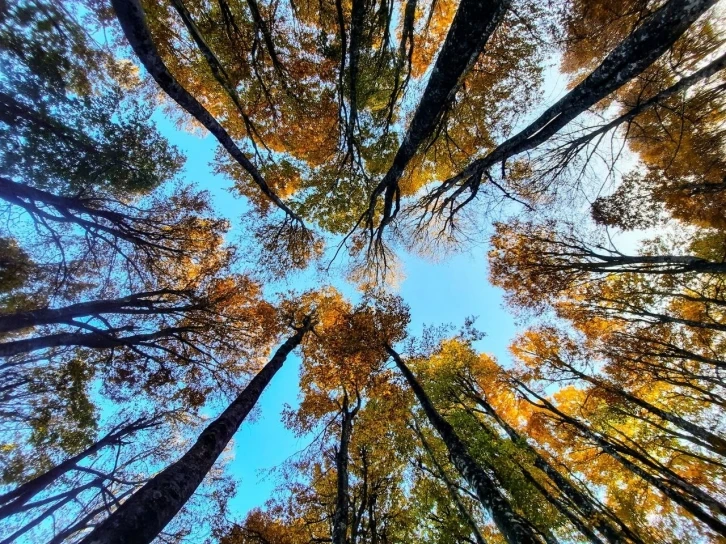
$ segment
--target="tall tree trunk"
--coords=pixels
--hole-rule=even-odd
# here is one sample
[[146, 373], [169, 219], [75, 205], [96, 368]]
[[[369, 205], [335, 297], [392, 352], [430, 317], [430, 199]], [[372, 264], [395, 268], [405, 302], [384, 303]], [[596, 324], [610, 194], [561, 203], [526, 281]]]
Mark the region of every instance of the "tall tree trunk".
[[45, 308], [11, 314], [0, 315], [0, 332], [9, 332], [42, 325], [61, 324], [73, 324], [73, 320], [79, 317], [96, 316], [104, 314], [144, 315], [153, 314], [158, 315], [189, 311], [202, 308], [200, 304], [194, 303], [175, 306], [169, 305], [169, 300], [164, 300], [163, 296], [182, 296], [188, 292], [165, 289], [161, 290], [138, 293], [114, 299], [105, 299], [78, 303], [59, 308]]
[[[637, 451], [618, 443], [614, 443], [607, 437], [596, 432], [580, 421], [563, 413], [543, 397], [537, 394], [521, 382], [515, 379], [516, 384], [524, 391], [539, 400], [542, 404], [532, 403], [542, 408], [547, 409], [561, 421], [574, 427], [585, 437], [591, 440], [596, 444], [606, 453], [618, 461], [626, 468], [653, 486], [693, 516], [722, 536], [726, 536], [726, 525], [720, 519], [703, 509], [698, 503], [706, 506], [722, 515], [726, 512], [726, 507], [715, 499], [704, 492], [672, 471]], [[648, 469], [655, 470], [656, 474], [651, 473]], [[639, 462], [644, 466], [634, 462], [631, 458]]]
[[386, 344], [386, 350], [392, 357], [419, 401], [429, 421], [445, 443], [452, 462], [464, 479], [471, 485], [484, 508], [491, 512], [493, 519], [499, 530], [509, 544], [541, 544], [541, 540], [536, 534], [529, 522], [517, 514], [513, 509], [508, 499], [504, 496], [495, 483], [477, 462], [473, 458], [450, 424], [438, 413], [423, 389], [396, 351], [390, 346]]
[[501, 22], [511, 0], [461, 0], [441, 50], [436, 60], [425, 90], [390, 168], [372, 194], [368, 212], [372, 218], [378, 197], [385, 192], [383, 216], [381, 220], [381, 231], [397, 212], [393, 208], [394, 201], [398, 200], [399, 192], [398, 183], [406, 167], [420, 147], [433, 133], [443, 114], [459, 88], [462, 82], [484, 49], [489, 39]]
[[149, 544], [179, 511], [193, 494], [248, 414], [252, 410], [263, 391], [283, 364], [288, 354], [299, 345], [305, 334], [312, 326], [312, 320], [308, 317], [301, 328], [281, 345], [271, 359], [221, 415], [202, 432], [194, 445], [176, 462], [164, 470], [148, 482], [85, 538], [82, 544]]
[[670, 0], [657, 10], [644, 18], [640, 26], [619, 44], [592, 73], [528, 126], [498, 146], [483, 158], [475, 160], [462, 172], [439, 186], [424, 199], [424, 203], [435, 203], [457, 184], [461, 185], [438, 206], [442, 211], [467, 188], [473, 193], [467, 201], [475, 195], [484, 173], [497, 163], [503, 163], [512, 156], [531, 150], [549, 139], [579, 115], [640, 74], [666, 52], [705, 11], [715, 4], [717, 0]]
[[302, 219], [289, 208], [271, 189], [259, 171], [215, 118], [185, 89], [176, 80], [166, 67], [158, 53], [146, 23], [145, 14], [139, 0], [112, 0], [112, 5], [125, 35], [134, 51], [144, 66], [164, 92], [212, 133], [212, 134], [241, 167], [247, 171], [266, 197], [296, 223], [303, 224]]
[[439, 463], [420, 429], [414, 423], [414, 430], [433, 464], [440, 478], [444, 483], [455, 506], [462, 517], [466, 522], [477, 543], [478, 544], [487, 544], [478, 527], [471, 513], [463, 503], [454, 483], [450, 481], [444, 469]]
[[621, 524], [620, 530], [613, 526], [608, 518], [616, 518], [608, 512], [604, 513], [586, 494], [582, 492], [554, 467], [511, 426], [507, 423], [485, 399], [470, 391], [467, 395], [473, 400], [488, 414], [494, 419], [497, 423], [517, 445], [525, 449], [529, 455], [533, 458], [535, 467], [544, 473], [596, 529], [612, 544], [620, 544], [630, 542], [638, 544], [643, 544], [641, 539], [626, 526]]
[[720, 56], [707, 65], [688, 76], [682, 78], [674, 84], [658, 93], [650, 98], [639, 103], [626, 112], [602, 126], [575, 139], [566, 145], [567, 148], [578, 148], [590, 142], [600, 135], [605, 134], [620, 125], [630, 121], [645, 111], [654, 106], [664, 103], [669, 98], [686, 90], [697, 83], [706, 79], [718, 72], [726, 68], [726, 54]]
[[333, 515], [332, 544], [346, 544], [349, 512], [349, 448], [352, 431], [352, 422], [357, 413], [360, 406], [360, 400], [354, 409], [349, 411], [348, 393], [344, 393], [343, 407], [341, 411], [341, 427], [340, 442], [335, 457], [337, 477], [336, 482], [336, 503]]
[[194, 330], [189, 327], [177, 327], [161, 329], [152, 333], [147, 333], [124, 336], [118, 336], [119, 333], [126, 332], [134, 327], [130, 326], [96, 332], [82, 333], [61, 333], [32, 338], [0, 343], [0, 357], [7, 357], [49, 348], [75, 346], [86, 347], [94, 349], [105, 349], [115, 347], [131, 346], [171, 337]]
[[573, 526], [577, 528], [588, 540], [592, 544], [604, 544], [590, 525], [594, 521], [589, 519], [583, 520], [570, 505], [569, 501], [560, 497], [554, 495], [543, 485], [523, 466], [518, 463], [520, 469], [526, 480], [530, 482], [532, 486], [536, 488], [545, 499], [570, 521]]
[[709, 450], [718, 455], [726, 457], [726, 440], [702, 427], [666, 410], [660, 408], [627, 391], [623, 387], [618, 388], [603, 380], [592, 377], [578, 370], [564, 361], [558, 361], [577, 377], [595, 386], [604, 389], [645, 410], [689, 433], [698, 440], [691, 440], [687, 437], [685, 438], [699, 446]]

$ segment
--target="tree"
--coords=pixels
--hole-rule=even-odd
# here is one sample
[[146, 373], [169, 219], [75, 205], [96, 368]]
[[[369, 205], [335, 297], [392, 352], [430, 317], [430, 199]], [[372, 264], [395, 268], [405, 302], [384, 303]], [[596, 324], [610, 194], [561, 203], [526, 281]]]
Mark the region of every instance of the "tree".
[[156, 476], [147, 483], [86, 537], [83, 542], [125, 542], [132, 540], [150, 543], [183, 506], [196, 489], [254, 406], [267, 385], [282, 366], [288, 354], [298, 346], [313, 324], [312, 316], [306, 316], [296, 332], [281, 345], [270, 360], [256, 375], [226, 410], [202, 432], [194, 445], [179, 460]]
[[[436, 214], [448, 214], [450, 220], [465, 205], [475, 198], [482, 181], [494, 181], [489, 172], [492, 167], [506, 163], [510, 158], [533, 149], [548, 140], [575, 118], [641, 73], [667, 51], [713, 3], [687, 4], [668, 2], [642, 19], [639, 26], [619, 43], [587, 77], [525, 128], [501, 144], [481, 158], [477, 159], [458, 174], [446, 180], [437, 188], [424, 197], [420, 206]], [[459, 201], [467, 190], [470, 194]]]
[[[726, 330], [724, 198], [724, 37], [715, 0], [684, 0], [535, 2], [531, 0], [58, 0], [22, 0], [0, 7], [0, 212], [0, 510], [2, 541], [94, 542], [214, 540], [227, 544], [333, 542], [337, 544], [554, 542], [644, 544], [725, 538], [726, 430], [723, 425]], [[500, 363], [477, 347], [485, 338], [468, 319], [459, 333], [442, 324], [414, 337], [417, 322], [389, 282], [408, 252], [429, 255], [475, 245], [489, 237], [489, 279], [524, 324]], [[271, 498], [248, 512], [230, 512], [226, 505], [237, 489], [224, 451], [288, 356], [301, 347], [299, 402], [287, 398], [282, 421], [306, 446], [276, 469], [279, 486]], [[160, 116], [175, 120], [177, 130], [210, 132], [218, 146], [209, 170], [227, 178], [243, 217], [223, 216], [202, 179], [182, 180], [185, 158], [167, 139], [173, 129]], [[336, 259], [360, 292], [328, 287]], [[283, 294], [287, 279], [298, 270], [294, 293]], [[568, 85], [553, 102], [554, 78]]]
[[498, 528], [508, 542], [542, 542], [529, 523], [514, 512], [508, 500], [497, 487], [495, 483], [473, 459], [451, 425], [439, 415], [421, 386], [395, 350], [387, 345], [387, 350], [406, 379], [430, 421], [445, 443], [453, 462], [462, 476], [466, 479], [475, 490], [478, 497], [483, 506], [491, 511]]

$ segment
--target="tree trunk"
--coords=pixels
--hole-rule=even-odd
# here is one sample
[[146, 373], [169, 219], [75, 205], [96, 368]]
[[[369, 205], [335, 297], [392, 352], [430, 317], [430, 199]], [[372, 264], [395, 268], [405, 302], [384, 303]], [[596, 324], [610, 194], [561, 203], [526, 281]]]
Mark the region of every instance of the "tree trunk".
[[685, 431], [697, 439], [695, 443], [699, 446], [709, 450], [718, 455], [726, 457], [726, 440], [696, 424], [692, 423], [685, 419], [677, 415], [662, 409], [630, 393], [621, 387], [619, 388], [609, 384], [603, 380], [597, 379], [582, 372], [561, 360], [562, 365], [572, 372], [577, 377], [597, 387], [600, 387], [621, 397], [627, 401], [647, 411]]
[[[599, 434], [578, 420], [563, 413], [548, 401], [535, 393], [518, 380], [515, 383], [542, 403], [536, 405], [549, 411], [560, 420], [578, 429], [583, 436], [590, 439], [604, 451], [618, 461], [626, 468], [656, 488], [689, 513], [719, 534], [726, 537], [726, 525], [717, 518], [706, 511], [694, 500], [722, 514], [726, 513], [726, 507], [670, 470], [629, 447], [613, 443], [606, 437]], [[657, 476], [633, 461], [627, 457], [631, 457], [659, 473]]]
[[463, 182], [442, 205], [441, 210], [468, 187], [474, 195], [484, 173], [497, 163], [504, 162], [511, 157], [532, 149], [546, 141], [579, 115], [640, 74], [666, 52], [705, 11], [715, 4], [717, 0], [670, 0], [661, 7], [643, 19], [642, 23], [610, 53], [591, 74], [524, 129], [498, 146], [486, 156], [471, 163], [464, 171], [444, 183], [424, 200], [433, 203], [459, 182]]
[[0, 343], [0, 357], [7, 357], [49, 348], [75, 346], [86, 347], [94, 349], [103, 349], [136, 345], [174, 336], [181, 333], [188, 332], [193, 329], [187, 327], [165, 328], [152, 333], [148, 333], [125, 336], [115, 336], [121, 332], [128, 331], [131, 327], [123, 327], [99, 332], [81, 333], [61, 333], [26, 339]]
[[497, 527], [509, 544], [542, 544], [529, 522], [517, 514], [513, 509], [507, 498], [503, 495], [494, 482], [472, 457], [450, 424], [438, 413], [421, 386], [395, 350], [386, 344], [386, 348], [415, 394], [429, 421], [436, 430], [446, 445], [452, 462], [464, 479], [471, 485], [484, 508], [490, 512]]
[[360, 402], [353, 410], [349, 410], [348, 397], [345, 392], [342, 411], [340, 443], [335, 456], [337, 478], [336, 503], [333, 515], [332, 544], [346, 544], [349, 512], [349, 472], [348, 468], [349, 462], [349, 448], [352, 431], [352, 422], [358, 411]]
[[[32, 216], [40, 219], [64, 224], [73, 223], [78, 225], [91, 233], [98, 231], [104, 232], [116, 238], [122, 239], [140, 247], [151, 247], [171, 252], [172, 250], [156, 243], [144, 237], [145, 233], [133, 227], [135, 218], [113, 211], [89, 206], [90, 201], [80, 198], [76, 198], [57, 195], [22, 183], [18, 183], [4, 177], [0, 177], [0, 198], [11, 204], [22, 208]], [[37, 206], [37, 202], [52, 209], [59, 215], [53, 214]], [[108, 224], [101, 223], [101, 219], [108, 221]]]
[[201, 308], [200, 304], [191, 304], [179, 306], [168, 306], [169, 302], [159, 298], [168, 295], [183, 296], [186, 292], [170, 290], [160, 290], [142, 293], [138, 293], [114, 299], [98, 300], [73, 304], [60, 308], [47, 308], [4, 315], [0, 315], [0, 332], [9, 332], [42, 325], [61, 324], [72, 324], [73, 320], [79, 317], [94, 316], [105, 314], [124, 314], [128, 315], [151, 314], [167, 314], [192, 310]]
[[148, 544], [160, 533], [193, 494], [257, 401], [267, 385], [282, 366], [288, 354], [299, 345], [312, 323], [308, 316], [303, 327], [281, 345], [272, 358], [222, 414], [202, 432], [194, 445], [176, 462], [164, 470], [148, 482], [85, 538], [82, 544]]
[[567, 501], [555, 496], [544, 486], [524, 467], [518, 464], [526, 480], [530, 482], [532, 486], [536, 488], [545, 499], [570, 521], [573, 526], [577, 528], [588, 540], [592, 544], [604, 544], [602, 540], [597, 536], [589, 524], [594, 523], [591, 519], [584, 520], [580, 518], [570, 506]]
[[398, 183], [406, 167], [420, 147], [433, 133], [443, 114], [466, 76], [484, 49], [490, 37], [501, 22], [511, 0], [461, 0], [441, 50], [436, 60], [425, 90], [390, 168], [371, 196], [368, 213], [373, 214], [378, 197], [385, 191], [384, 207], [381, 228], [385, 227], [395, 214], [393, 203], [398, 194]]
[[462, 502], [455, 485], [451, 482], [446, 474], [444, 469], [439, 463], [420, 429], [416, 426], [413, 427], [437, 472], [440, 478], [444, 483], [454, 504], [462, 517], [466, 522], [475, 538], [477, 544], [487, 544], [478, 527], [471, 513]]
[[488, 402], [475, 394], [471, 393], [469, 395], [485, 412], [491, 416], [517, 445], [525, 449], [534, 460], [534, 466], [548, 476], [555, 485], [572, 503], [595, 528], [612, 544], [620, 544], [631, 542], [638, 544], [642, 544], [642, 540], [628, 528], [621, 524], [621, 529], [614, 527], [591, 499], [576, 487], [554, 467], [512, 427], [504, 421]]
[[681, 78], [679, 81], [648, 99], [637, 104], [629, 110], [606, 124], [584, 135], [577, 138], [565, 146], [569, 148], [573, 147], [578, 148], [591, 141], [600, 135], [606, 133], [622, 124], [630, 121], [645, 111], [654, 106], [663, 103], [669, 98], [686, 90], [697, 83], [706, 79], [718, 72], [726, 68], [726, 55], [722, 55], [707, 65], [688, 76]]
[[179, 84], [164, 64], [154, 44], [146, 22], [144, 11], [139, 0], [112, 0], [112, 5], [125, 35], [134, 51], [144, 66], [164, 92], [212, 133], [212, 134], [232, 157], [247, 171], [266, 197], [296, 223], [302, 224], [302, 219], [296, 214], [274, 193], [258, 170], [221, 125], [190, 93]]

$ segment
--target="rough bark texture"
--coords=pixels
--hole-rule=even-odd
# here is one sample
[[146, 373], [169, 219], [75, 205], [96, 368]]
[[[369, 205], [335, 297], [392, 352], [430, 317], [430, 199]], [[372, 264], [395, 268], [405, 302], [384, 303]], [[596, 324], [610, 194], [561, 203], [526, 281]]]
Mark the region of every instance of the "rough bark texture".
[[465, 445], [460, 439], [451, 425], [440, 416], [423, 389], [396, 351], [389, 346], [385, 347], [413, 390], [429, 421], [436, 430], [446, 445], [452, 462], [462, 476], [475, 491], [483, 507], [490, 512], [497, 527], [509, 544], [541, 544], [541, 540], [536, 534], [530, 524], [516, 513], [509, 502], [486, 472], [478, 464], [469, 453]]
[[445, 183], [431, 195], [441, 195], [459, 181], [464, 181], [449, 199], [459, 195], [467, 186], [474, 194], [484, 172], [494, 165], [520, 153], [530, 150], [546, 141], [576, 117], [640, 74], [668, 50], [705, 11], [715, 4], [717, 0], [669, 0], [666, 4], [645, 18], [639, 27], [616, 47], [591, 74], [523, 130], [501, 144], [486, 156], [472, 163], [461, 173]]
[[162, 61], [154, 44], [146, 23], [144, 11], [138, 0], [112, 0], [112, 4], [125, 35], [134, 51], [149, 73], [164, 91], [168, 95], [212, 133], [219, 142], [229, 153], [249, 174], [265, 195], [279, 208], [295, 221], [302, 223], [301, 219], [274, 193], [257, 169], [213, 116], [187, 91], [177, 82]]
[[83, 544], [146, 544], [152, 541], [180, 510], [195, 491], [255, 404], [266, 387], [283, 364], [288, 354], [299, 345], [311, 325], [309, 321], [279, 348], [272, 358], [224, 412], [202, 432], [194, 445], [176, 462], [157, 475], [130, 498], [83, 540]]
[[389, 170], [372, 194], [369, 212], [373, 214], [378, 197], [385, 191], [384, 214], [381, 223], [383, 227], [396, 214], [393, 210], [394, 200], [398, 199], [398, 183], [406, 167], [420, 147], [433, 133], [443, 113], [453, 98], [462, 81], [484, 49], [487, 42], [494, 31], [499, 25], [510, 3], [509, 0], [461, 0], [445, 41], [435, 63], [423, 95], [418, 105], [411, 122]]
[[359, 408], [359, 406], [350, 411], [346, 394], [342, 411], [340, 443], [335, 458], [337, 475], [336, 480], [336, 503], [333, 518], [332, 540], [333, 544], [346, 544], [349, 508], [349, 448], [352, 431], [352, 422]]

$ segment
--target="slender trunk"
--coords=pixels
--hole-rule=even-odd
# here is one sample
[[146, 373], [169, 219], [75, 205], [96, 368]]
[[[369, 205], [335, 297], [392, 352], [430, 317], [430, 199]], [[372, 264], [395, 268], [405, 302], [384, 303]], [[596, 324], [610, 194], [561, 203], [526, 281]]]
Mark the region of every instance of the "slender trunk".
[[647, 411], [689, 433], [699, 440], [695, 443], [719, 455], [726, 457], [726, 440], [696, 424], [692, 423], [677, 415], [662, 409], [630, 393], [624, 389], [613, 386], [604, 381], [585, 374], [563, 361], [560, 362], [577, 377], [597, 387], [600, 387], [623, 398], [627, 401]]
[[[546, 409], [555, 415], [560, 420], [573, 426], [585, 437], [590, 439], [606, 453], [618, 461], [626, 468], [650, 484], [703, 523], [721, 535], [726, 536], [726, 525], [717, 518], [706, 511], [698, 504], [694, 500], [722, 514], [726, 513], [726, 507], [667, 468], [660, 465], [638, 452], [621, 444], [615, 444], [605, 437], [594, 431], [578, 420], [563, 413], [541, 396], [535, 393], [518, 380], [514, 383], [543, 403], [537, 406]], [[627, 457], [631, 457], [661, 474], [656, 476]]]
[[523, 466], [519, 465], [520, 469], [527, 480], [539, 491], [542, 496], [562, 514], [593, 544], [604, 544], [602, 540], [598, 537], [588, 524], [593, 522], [590, 520], [583, 521], [564, 500], [555, 496], [546, 488]]
[[376, 506], [377, 496], [374, 492], [368, 502], [368, 521], [370, 532], [370, 544], [378, 544], [378, 533], [377, 520], [375, 515], [376, 511]]
[[475, 538], [477, 544], [487, 544], [479, 529], [470, 512], [462, 502], [455, 485], [449, 479], [445, 472], [444, 468], [440, 465], [427, 441], [418, 427], [414, 425], [414, 429], [437, 472], [440, 478], [444, 483], [454, 504], [462, 517], [466, 522]]
[[179, 84], [164, 64], [154, 44], [146, 22], [145, 14], [139, 0], [112, 0], [112, 5], [126, 38], [144, 66], [164, 92], [212, 133], [212, 134], [232, 157], [247, 171], [266, 197], [289, 217], [302, 225], [302, 219], [296, 214], [274, 193], [258, 170], [221, 125], [190, 93]]
[[184, 5], [182, 0], [170, 0], [173, 6], [182, 19], [194, 41], [204, 57], [212, 73], [217, 81], [222, 87], [234, 104], [244, 122], [248, 135], [253, 142], [256, 132], [253, 124], [232, 81], [219, 60], [210, 47], [204, 39], [196, 25], [193, 21], [190, 14]]
[[190, 332], [194, 328], [186, 327], [165, 328], [152, 333], [148, 333], [125, 336], [115, 336], [119, 333], [129, 330], [133, 327], [124, 327], [100, 332], [78, 333], [61, 333], [26, 339], [0, 343], [0, 357], [7, 357], [49, 348], [76, 346], [97, 349], [103, 349], [136, 345], [164, 338], [172, 337], [185, 332]]
[[352, 425], [353, 419], [357, 413], [359, 406], [349, 411], [347, 392], [344, 396], [342, 412], [340, 442], [335, 457], [337, 477], [336, 503], [333, 515], [332, 544], [346, 544], [349, 512], [349, 448], [352, 431]]
[[350, 153], [352, 151], [355, 134], [355, 128], [358, 123], [358, 95], [357, 91], [358, 83], [358, 76], [361, 44], [363, 32], [363, 26], [366, 13], [365, 9], [366, 5], [365, 0], [352, 0], [350, 31], [349, 64], [349, 114], [346, 135], [347, 143]]
[[688, 76], [681, 78], [679, 81], [648, 99], [637, 104], [629, 110], [606, 124], [566, 144], [568, 148], [578, 148], [594, 139], [600, 135], [606, 133], [622, 124], [630, 121], [653, 106], [664, 103], [667, 99], [686, 90], [695, 84], [705, 79], [726, 68], [726, 55], [722, 55], [707, 65]]
[[393, 204], [398, 195], [398, 183], [407, 165], [424, 142], [431, 137], [445, 110], [449, 105], [462, 82], [484, 49], [489, 39], [501, 22], [511, 0], [461, 0], [444, 43], [435, 63], [425, 90], [389, 170], [371, 195], [369, 210], [372, 217], [378, 197], [385, 192], [383, 216], [381, 220], [381, 229], [389, 222], [396, 213], [393, 209]]
[[313, 325], [308, 317], [303, 327], [281, 345], [272, 358], [222, 414], [203, 431], [193, 446], [176, 462], [154, 477], [81, 541], [85, 544], [147, 544], [154, 540], [193, 494], [256, 403], [263, 391], [283, 364], [288, 354], [299, 345], [305, 334]]
[[486, 156], [473, 162], [462, 172], [444, 183], [428, 195], [424, 202], [434, 203], [457, 184], [462, 183], [439, 207], [443, 210], [467, 188], [472, 192], [471, 200], [478, 189], [483, 174], [496, 164], [506, 162], [510, 157], [535, 148], [549, 139], [578, 116], [644, 71], [671, 47], [705, 11], [715, 4], [717, 0], [671, 0], [643, 19], [642, 23], [610, 53], [592, 73], [524, 129], [498, 146]]
[[395, 350], [386, 344], [387, 353], [392, 357], [419, 401], [429, 421], [436, 430], [446, 445], [452, 462], [462, 476], [475, 491], [483, 507], [491, 512], [492, 517], [500, 532], [509, 544], [540, 544], [541, 542], [529, 522], [517, 514], [513, 509], [508, 499], [504, 496], [495, 483], [477, 462], [473, 459], [465, 445], [460, 439], [450, 424], [438, 413], [421, 386]]
[[351, 525], [351, 535], [350, 544], [357, 544], [359, 532], [361, 529], [362, 519], [369, 501], [368, 494], [368, 488], [369, 484], [368, 479], [368, 468], [367, 453], [365, 447], [360, 450], [362, 468], [361, 466], [362, 477], [362, 481], [361, 485], [362, 489], [361, 494], [360, 505], [358, 509], [352, 508], [353, 512], [353, 517]]
[[71, 324], [74, 319], [93, 315], [110, 314], [127, 314], [131, 315], [148, 314], [167, 314], [187, 311], [200, 308], [200, 305], [193, 304], [178, 306], [158, 306], [169, 302], [157, 298], [166, 295], [184, 295], [183, 291], [160, 290], [143, 293], [138, 293], [124, 297], [113, 299], [98, 300], [73, 304], [60, 308], [47, 308], [5, 315], [0, 315], [0, 332], [9, 332], [42, 325], [59, 324]]
[[58, 478], [67, 472], [74, 469], [79, 462], [106, 447], [117, 443], [123, 438], [143, 429], [149, 428], [158, 424], [154, 419], [140, 419], [111, 432], [83, 451], [61, 463], [44, 473], [26, 482], [15, 489], [0, 496], [0, 519], [6, 518], [20, 512], [25, 504], [34, 496], [39, 493]]
[[726, 263], [715, 262], [689, 255], [682, 256], [674, 255], [657, 255], [653, 256], [641, 255], [606, 255], [583, 251], [583, 257], [591, 257], [599, 260], [595, 262], [572, 262], [564, 264], [544, 265], [537, 262], [531, 264], [535, 267], [550, 268], [558, 270], [577, 270], [593, 273], [628, 273], [635, 272], [643, 274], [679, 274], [692, 272], [704, 274], [726, 274]]
[[269, 27], [261, 14], [256, 0], [247, 0], [247, 4], [250, 10], [254, 24], [260, 31], [263, 37], [263, 39], [274, 68], [280, 78], [283, 85], [285, 84], [285, 78], [284, 69], [278, 57]]
[[500, 416], [486, 400], [475, 394], [468, 395], [488, 414], [492, 417], [507, 434], [514, 443], [526, 450], [534, 461], [534, 467], [543, 472], [583, 515], [611, 544], [620, 544], [631, 542], [642, 544], [642, 540], [626, 526], [621, 524], [621, 529], [615, 528], [605, 516], [609, 514], [601, 512], [597, 505], [574, 485], [554, 467], [511, 426], [504, 420]]
[[[682, 325], [698, 329], [705, 329], [726, 332], [726, 324], [718, 322], [709, 322], [677, 317], [657, 312], [652, 312], [628, 303], [622, 300], [604, 297], [600, 297], [593, 305], [598, 310], [621, 313], [621, 319], [629, 319], [625, 315], [635, 316], [635, 321], [640, 317], [642, 321], [653, 324], [658, 323], [664, 324], [669, 323]], [[644, 318], [649, 318], [655, 320], [654, 322]], [[616, 306], [620, 304], [620, 309]], [[614, 309], [611, 305], [615, 305]]]
[[[129, 242], [139, 247], [151, 247], [170, 252], [174, 251], [149, 239], [144, 232], [132, 226], [136, 218], [106, 209], [90, 207], [90, 200], [79, 198], [60, 196], [22, 183], [18, 183], [4, 177], [0, 177], [0, 198], [11, 204], [22, 208], [32, 216], [42, 220], [66, 224], [71, 223], [76, 224], [88, 232], [93, 233], [99, 231]], [[50, 213], [45, 209], [38, 207], [39, 203], [54, 210], [57, 214]], [[104, 224], [101, 220], [109, 221]]]

